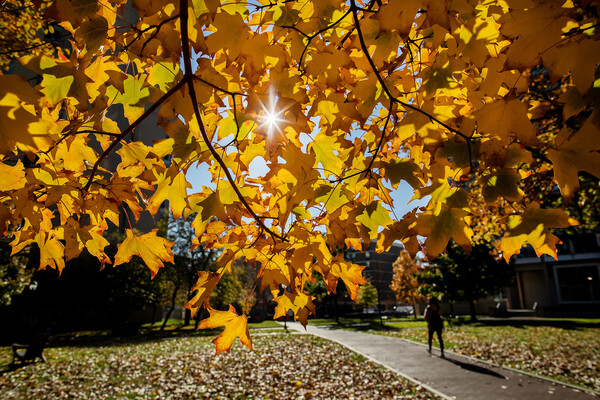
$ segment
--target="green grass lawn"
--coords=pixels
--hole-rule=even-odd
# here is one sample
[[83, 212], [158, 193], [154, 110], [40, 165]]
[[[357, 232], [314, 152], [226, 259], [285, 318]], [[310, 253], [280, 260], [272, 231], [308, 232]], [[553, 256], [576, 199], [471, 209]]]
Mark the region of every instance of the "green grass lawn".
[[435, 399], [432, 394], [335, 343], [308, 335], [288, 334], [263, 334], [256, 332], [253, 336], [254, 352], [236, 342], [230, 353], [216, 355], [210, 338], [201, 336], [168, 338], [146, 341], [136, 338], [128, 342], [123, 340], [96, 345], [73, 345], [48, 348], [45, 352], [48, 362], [32, 364], [13, 370], [6, 370], [10, 357], [10, 347], [0, 347], [0, 368], [5, 369], [0, 374], [0, 398], [7, 399], [206, 399], [229, 398], [234, 399], [333, 398], [382, 399]]
[[[594, 321], [584, 321], [564, 320], [566, 327], [547, 326], [539, 325], [540, 321], [533, 325], [524, 324], [512, 326], [476, 326], [450, 327], [445, 329], [443, 336], [447, 349], [484, 360], [526, 371], [595, 390], [600, 392], [600, 328], [584, 326]], [[428, 339], [426, 329], [402, 329], [395, 331], [382, 331], [381, 334], [404, 338], [426, 344]], [[434, 339], [434, 346], [437, 346], [437, 339]]]

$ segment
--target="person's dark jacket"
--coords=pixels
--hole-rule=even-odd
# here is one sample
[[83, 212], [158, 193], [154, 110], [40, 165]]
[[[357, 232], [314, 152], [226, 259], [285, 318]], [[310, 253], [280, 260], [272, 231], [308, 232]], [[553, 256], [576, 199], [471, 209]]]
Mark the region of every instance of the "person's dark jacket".
[[425, 313], [424, 318], [427, 323], [428, 330], [441, 330], [443, 327], [443, 321], [441, 315], [441, 311], [438, 306], [436, 310], [429, 305], [426, 309]]

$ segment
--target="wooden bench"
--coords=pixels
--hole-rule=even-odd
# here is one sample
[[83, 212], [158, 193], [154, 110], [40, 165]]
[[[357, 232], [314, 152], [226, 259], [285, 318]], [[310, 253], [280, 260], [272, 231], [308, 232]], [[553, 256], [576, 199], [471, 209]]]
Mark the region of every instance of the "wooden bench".
[[45, 347], [45, 343], [40, 342], [38, 343], [32, 343], [28, 345], [21, 344], [15, 343], [12, 344], [13, 354], [12, 364], [15, 365], [17, 361], [22, 364], [30, 362], [35, 362], [39, 357], [43, 362], [47, 362], [43, 354], [43, 351]]

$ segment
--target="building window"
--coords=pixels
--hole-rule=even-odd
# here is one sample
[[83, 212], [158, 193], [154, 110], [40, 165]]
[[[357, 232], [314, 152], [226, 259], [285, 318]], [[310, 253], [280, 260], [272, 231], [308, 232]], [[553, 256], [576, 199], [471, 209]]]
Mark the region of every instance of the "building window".
[[363, 254], [365, 254], [365, 258], [368, 259], [370, 258], [370, 253], [371, 252], [367, 251]]
[[600, 302], [600, 274], [598, 264], [594, 265], [572, 266], [556, 266], [555, 273], [560, 301], [564, 303], [579, 303]]

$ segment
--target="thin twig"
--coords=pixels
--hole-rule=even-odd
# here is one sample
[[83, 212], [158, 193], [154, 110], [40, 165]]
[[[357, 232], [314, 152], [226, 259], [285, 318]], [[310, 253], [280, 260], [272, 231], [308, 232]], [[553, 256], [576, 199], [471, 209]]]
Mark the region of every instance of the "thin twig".
[[100, 164], [112, 151], [125, 137], [126, 135], [130, 133], [143, 121], [175, 93], [184, 86], [189, 79], [185, 77], [154, 103], [139, 117], [120, 134], [116, 138], [111, 144], [100, 156], [93, 167], [88, 181], [83, 190], [87, 191], [91, 185], [95, 174]]
[[60, 40], [71, 36], [71, 34], [67, 34], [55, 39], [53, 39], [28, 47], [19, 49], [11, 50], [4, 51], [0, 52], [0, 55], [7, 55], [9, 54], [23, 52], [31, 50], [45, 45], [52, 44]]
[[399, 104], [406, 108], [414, 111], [426, 116], [429, 120], [438, 124], [453, 133], [465, 139], [467, 143], [468, 150], [471, 167], [472, 170], [471, 138], [456, 129], [451, 127], [437, 118], [425, 111], [419, 108], [401, 100], [392, 95], [390, 91], [376, 67], [372, 59], [369, 54], [362, 32], [359, 21], [357, 8], [354, 0], [351, 0], [351, 5], [350, 10], [352, 13], [355, 21], [355, 25], [362, 50], [367, 60], [378, 80], [384, 91], [390, 100]]

